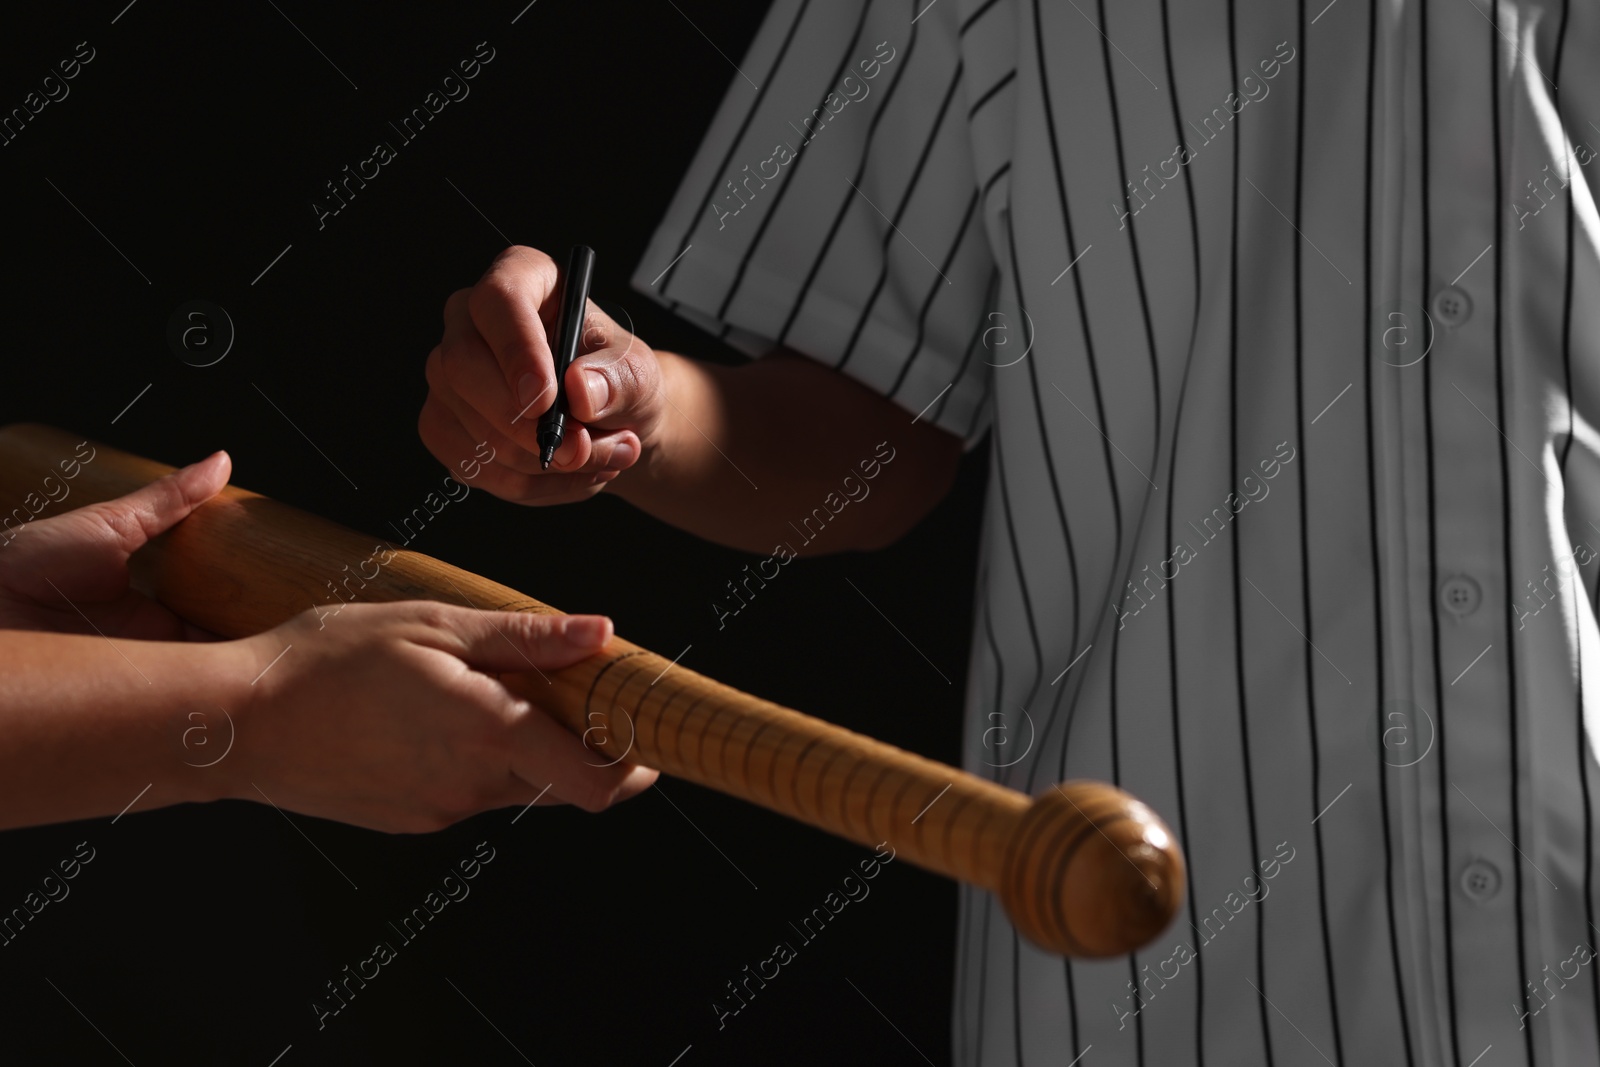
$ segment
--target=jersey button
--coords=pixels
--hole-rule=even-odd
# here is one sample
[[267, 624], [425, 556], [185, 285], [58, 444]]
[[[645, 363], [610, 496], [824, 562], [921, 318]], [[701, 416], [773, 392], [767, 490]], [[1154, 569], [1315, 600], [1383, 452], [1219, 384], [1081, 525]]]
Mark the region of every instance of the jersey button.
[[1440, 602], [1445, 609], [1459, 618], [1469, 615], [1479, 607], [1482, 597], [1481, 588], [1475, 580], [1465, 575], [1457, 575], [1448, 578], [1441, 583], [1439, 594]]
[[1472, 310], [1472, 301], [1465, 291], [1454, 286], [1448, 286], [1437, 291], [1433, 296], [1431, 303], [1433, 314], [1438, 321], [1449, 328], [1462, 325], [1470, 318]]
[[1497, 867], [1488, 861], [1478, 860], [1467, 865], [1463, 871], [1460, 880], [1461, 887], [1466, 896], [1475, 901], [1481, 903], [1490, 900], [1498, 893], [1501, 883], [1501, 876]]

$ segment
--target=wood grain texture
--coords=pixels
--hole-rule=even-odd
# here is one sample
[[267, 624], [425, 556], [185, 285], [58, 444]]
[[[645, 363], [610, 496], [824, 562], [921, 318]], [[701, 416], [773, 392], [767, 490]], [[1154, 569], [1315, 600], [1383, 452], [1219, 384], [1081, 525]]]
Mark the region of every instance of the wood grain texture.
[[[1037, 799], [729, 687], [618, 637], [590, 659], [561, 670], [506, 675], [505, 684], [562, 722], [606, 760], [630, 760], [724, 792], [869, 847], [886, 841], [900, 859], [995, 892], [1022, 933], [1047, 950], [1070, 956], [1104, 957], [1124, 954], [1153, 940], [1175, 915], [1184, 889], [1184, 864], [1172, 834], [1150, 808], [1114, 787], [1091, 781], [1049, 787]], [[504, 611], [551, 613], [557, 610], [512, 589], [419, 553], [400, 549], [232, 485], [139, 554], [140, 584], [189, 621], [232, 638], [258, 633], [313, 607], [326, 611], [341, 600], [382, 601], [426, 599]], [[65, 483], [59, 468], [84, 439], [42, 426], [16, 425], [0, 429], [0, 547], [18, 527], [4, 518], [30, 516], [48, 474], [70, 492], [41, 516], [124, 494], [169, 472], [171, 467], [91, 442], [96, 455]]]

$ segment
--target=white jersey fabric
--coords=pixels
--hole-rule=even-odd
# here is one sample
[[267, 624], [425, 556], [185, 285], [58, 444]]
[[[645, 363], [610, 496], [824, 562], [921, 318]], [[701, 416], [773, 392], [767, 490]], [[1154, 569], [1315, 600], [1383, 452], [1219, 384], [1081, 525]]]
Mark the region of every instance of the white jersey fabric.
[[1191, 871], [1183, 917], [1144, 952], [1111, 961], [1061, 961], [1020, 940], [992, 895], [963, 889], [952, 1039], [959, 1065], [1406, 1064], [1492, 1067], [1600, 1063], [1595, 897], [1597, 653], [1595, 548], [1600, 542], [1600, 222], [1593, 195], [1600, 116], [1600, 9], [1592, 4], [1499, 0], [776, 0], [635, 276], [635, 285], [755, 356], [782, 345], [835, 367], [970, 443], [992, 441], [963, 752], [967, 768], [1028, 792], [1080, 776], [1114, 781], [1151, 804], [1180, 835]]

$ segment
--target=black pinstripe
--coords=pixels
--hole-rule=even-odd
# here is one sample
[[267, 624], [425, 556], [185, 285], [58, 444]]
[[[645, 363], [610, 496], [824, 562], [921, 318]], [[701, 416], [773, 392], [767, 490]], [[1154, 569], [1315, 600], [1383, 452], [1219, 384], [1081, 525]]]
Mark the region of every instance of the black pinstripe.
[[1374, 614], [1374, 644], [1373, 661], [1377, 695], [1376, 753], [1384, 854], [1384, 887], [1389, 946], [1407, 1065], [1413, 1067], [1414, 1057], [1396, 919], [1394, 845], [1392, 840], [1389, 777], [1389, 766], [1385, 757], [1386, 705], [1385, 636], [1378, 510], [1377, 463], [1374, 424], [1374, 333], [1373, 232], [1373, 180], [1378, 0], [1369, 0], [1364, 171], [1365, 180], [1363, 211], [1363, 261], [1366, 273], [1363, 287], [1365, 427], [1370, 552]]
[[[1463, 1067], [1455, 979], [1453, 904], [1450, 888], [1453, 883], [1449, 817], [1450, 806], [1449, 779], [1448, 715], [1445, 708], [1439, 612], [1430, 613], [1435, 704], [1438, 711], [1437, 744], [1440, 761], [1438, 776], [1441, 851], [1443, 856], [1443, 903], [1445, 930], [1446, 983], [1449, 1000], [1452, 1055], [1456, 1067]], [[1434, 286], [1431, 268], [1431, 195], [1429, 113], [1431, 90], [1428, 66], [1431, 44], [1428, 31], [1428, 9], [1425, 4], [1420, 8], [1421, 42], [1420, 96], [1422, 113], [1420, 142], [1422, 215], [1421, 224], [1422, 290], [1427, 293]], [[1428, 545], [1430, 588], [1438, 589], [1440, 581], [1437, 541], [1437, 497], [1434, 448], [1434, 388], [1432, 363], [1424, 361], [1424, 410], [1429, 508]]]
[[[1176, 805], [1179, 835], [1183, 841], [1192, 841], [1185, 798], [1184, 763], [1181, 729], [1177, 623], [1178, 583], [1175, 577], [1168, 591], [1167, 628], [1170, 714], [1175, 772]], [[1167, 466], [1165, 544], [1173, 544], [1178, 451], [1193, 360], [1185, 360], [1175, 408]], [[1201, 297], [1205, 282], [1201, 267], [1200, 241], [1193, 180], [1188, 166], [1182, 172], [1188, 211], [1194, 282], [1193, 309], [1189, 334], [1189, 351], [1193, 351], [1199, 329]], [[1184, 137], [1179, 102], [1178, 80], [1172, 57], [1169, 0], [1161, 0], [1161, 20], [1164, 58], [1174, 133], [1181, 141]], [[1195, 971], [1196, 999], [1194, 1048], [1198, 1067], [1205, 1067], [1201, 1019], [1204, 1013], [1204, 960], [1196, 945]], [[1198, 929], [1195, 865], [1200, 857], [1188, 854], [1189, 876], [1185, 894], [1190, 928]]]
[[[1295, 242], [1293, 262], [1293, 309], [1295, 344], [1295, 430], [1300, 464], [1299, 537], [1303, 629], [1307, 638], [1303, 654], [1310, 749], [1310, 803], [1313, 816], [1320, 810], [1322, 770], [1316, 688], [1317, 669], [1314, 646], [1316, 638], [1312, 594], [1308, 472], [1310, 460], [1306, 445], [1304, 376], [1305, 346], [1303, 295], [1303, 242]], [[1317, 889], [1324, 964], [1334, 1036], [1334, 1060], [1337, 1065], [1344, 1062], [1331, 934], [1329, 927], [1324, 829], [1316, 819], [1312, 826], [1319, 876]], [[1305, 2], [1296, 2], [1299, 61], [1296, 123], [1294, 222], [1296, 230], [1304, 229], [1305, 184], [1304, 179], [1306, 95], [1306, 68], [1309, 58], [1305, 29]]]
[[997, 0], [986, 0], [968, 16], [959, 26], [959, 35], [964, 36], [979, 21], [995, 7]]
[[1016, 69], [1014, 68], [982, 94], [968, 109], [967, 117], [970, 121], [983, 107], [1001, 91], [1014, 82], [1016, 75]]
[[[1242, 514], [1236, 520], [1231, 539], [1233, 573], [1232, 602], [1235, 671], [1239, 709], [1238, 714], [1250, 855], [1260, 855], [1255, 797], [1254, 770], [1251, 757], [1248, 695], [1245, 659], [1240, 555], [1243, 537]], [[1232, 210], [1231, 217], [1229, 323], [1229, 470], [1238, 470], [1238, 411], [1239, 227], [1240, 191], [1241, 115], [1237, 120], [1232, 139]], [[1255, 908], [1257, 982], [1262, 1035], [1268, 1067], [1273, 1063], [1271, 1034], [1264, 954], [1264, 898]], [[1230, 84], [1239, 85], [1235, 0], [1229, 0], [1227, 24]]]
[[[1520, 749], [1518, 713], [1517, 656], [1507, 655], [1507, 703], [1510, 777], [1511, 839], [1513, 848], [1522, 856]], [[1495, 306], [1494, 321], [1494, 350], [1498, 425], [1506, 428], [1506, 384], [1504, 363], [1503, 272], [1503, 241], [1496, 239], [1493, 253]], [[1508, 439], [1501, 433], [1499, 440], [1501, 491], [1501, 522], [1502, 552], [1508, 604], [1515, 598], [1512, 514], [1513, 485], [1511, 480]], [[1493, 36], [1490, 40], [1494, 159], [1494, 204], [1503, 204], [1505, 161], [1501, 142], [1499, 42], [1501, 38], [1498, 6], [1492, 13]], [[1518, 966], [1524, 1010], [1528, 1009], [1528, 959], [1522, 864], [1513, 862]], [[1536, 1063], [1532, 1028], [1522, 1029], [1528, 1064]], [[1505, 619], [1507, 648], [1515, 650], [1515, 639], [1509, 612]], [[1499, 238], [1499, 210], [1495, 211], [1495, 234]]]

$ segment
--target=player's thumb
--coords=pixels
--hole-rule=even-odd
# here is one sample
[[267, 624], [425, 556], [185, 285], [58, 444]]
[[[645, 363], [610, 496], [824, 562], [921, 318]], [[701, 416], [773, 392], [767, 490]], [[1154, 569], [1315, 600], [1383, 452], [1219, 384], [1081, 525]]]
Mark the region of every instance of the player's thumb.
[[635, 336], [619, 327], [602, 313], [592, 313], [587, 320], [584, 349], [589, 349], [567, 369], [565, 384], [569, 411], [576, 420], [587, 425], [608, 429], [635, 428], [655, 415], [661, 402], [661, 370], [654, 352]]
[[202, 460], [177, 470], [138, 490], [115, 499], [93, 506], [96, 515], [112, 533], [117, 549], [126, 557], [185, 518], [198, 506], [217, 494], [227, 483], [231, 470], [231, 460], [226, 452], [218, 451]]

